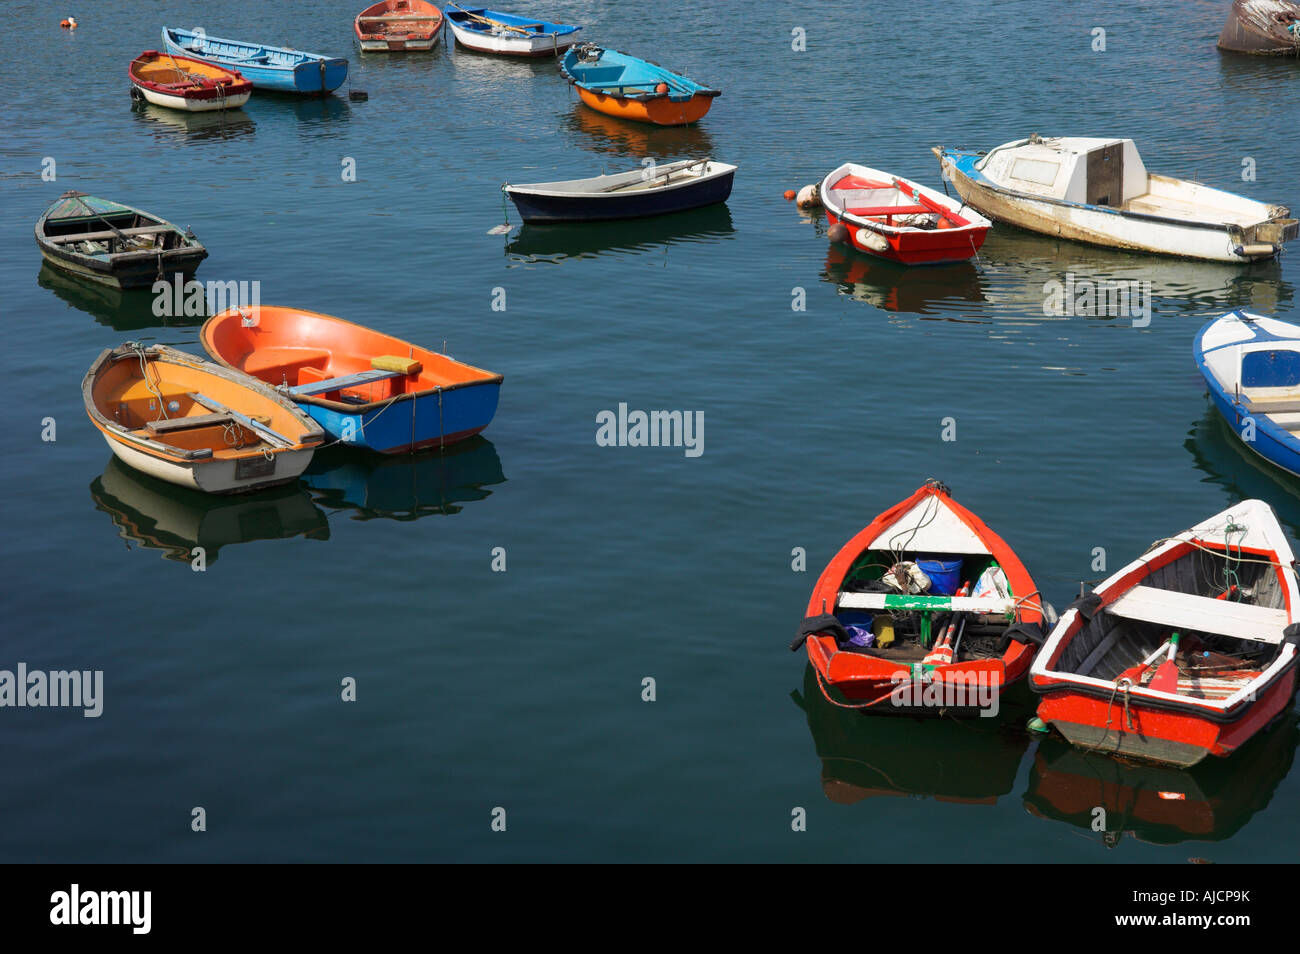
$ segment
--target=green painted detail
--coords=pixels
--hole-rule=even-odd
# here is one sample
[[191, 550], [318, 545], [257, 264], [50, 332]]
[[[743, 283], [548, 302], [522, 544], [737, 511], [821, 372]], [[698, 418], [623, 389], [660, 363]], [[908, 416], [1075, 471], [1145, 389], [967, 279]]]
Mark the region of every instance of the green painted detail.
[[1028, 719], [1027, 728], [1030, 732], [1041, 734], [1047, 734], [1050, 730], [1048, 724], [1036, 715]]

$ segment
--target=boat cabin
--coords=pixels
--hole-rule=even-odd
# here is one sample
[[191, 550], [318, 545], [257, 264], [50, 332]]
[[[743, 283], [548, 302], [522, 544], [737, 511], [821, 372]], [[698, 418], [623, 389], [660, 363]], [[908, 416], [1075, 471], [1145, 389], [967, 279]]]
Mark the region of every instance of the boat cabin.
[[1030, 195], [1073, 203], [1121, 208], [1149, 191], [1148, 174], [1132, 140], [1077, 137], [1044, 138], [1036, 137], [992, 149], [976, 166], [987, 178], [1004, 187]]

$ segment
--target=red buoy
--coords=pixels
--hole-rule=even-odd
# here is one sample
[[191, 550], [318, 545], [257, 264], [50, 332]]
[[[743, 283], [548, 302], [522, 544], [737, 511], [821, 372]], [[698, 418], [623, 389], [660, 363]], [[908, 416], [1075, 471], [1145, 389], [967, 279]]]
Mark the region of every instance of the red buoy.
[[669, 86], [664, 82], [660, 82], [655, 88], [655, 92], [659, 94], [665, 94], [669, 92]]
[[787, 189], [783, 194], [784, 197], [787, 201], [792, 200], [796, 197], [796, 191]]

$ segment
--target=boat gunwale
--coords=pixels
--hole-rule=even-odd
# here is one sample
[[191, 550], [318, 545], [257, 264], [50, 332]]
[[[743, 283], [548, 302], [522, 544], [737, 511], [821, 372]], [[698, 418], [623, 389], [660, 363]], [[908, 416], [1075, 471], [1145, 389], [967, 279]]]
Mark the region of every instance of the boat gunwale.
[[608, 51], [638, 62], [647, 64], [672, 77], [683, 80], [698, 88], [692, 91], [692, 96], [672, 100], [673, 94], [672, 90], [662, 93], [652, 91], [644, 93], [631, 94], [617, 93], [593, 88], [588, 84], [572, 75], [565, 64], [568, 55], [576, 50], [572, 45], [559, 60], [558, 67], [562, 75], [573, 85], [594, 95], [605, 96], [624, 101], [643, 103], [659, 99], [669, 99], [675, 102], [688, 103], [697, 98], [713, 98], [721, 95], [722, 91], [701, 83], [652, 61], [642, 59], [619, 50], [607, 47], [600, 47], [602, 54]]
[[[582, 183], [593, 183], [641, 173], [644, 168], [625, 172], [586, 178], [539, 183], [503, 184], [502, 189], [509, 195], [516, 193], [550, 198], [599, 199], [626, 197], [629, 193], [617, 191], [599, 191], [591, 192], [572, 190], [561, 191], [536, 188], [541, 185], [576, 185]], [[672, 163], [656, 166], [656, 180], [660, 174], [658, 170], [667, 169], [671, 170], [668, 174], [687, 169], [702, 162], [707, 163], [706, 170], [711, 166], [720, 167], [713, 171], [707, 171], [691, 179], [686, 179], [639, 191], [635, 194], [662, 194], [690, 186], [714, 181], [736, 173], [738, 166], [711, 159], [701, 160], [679, 160]], [[634, 184], [637, 179], [629, 179], [627, 184]], [[609, 180], [606, 185], [614, 185]]]
[[[134, 85], [160, 94], [187, 100], [227, 99], [253, 92], [253, 83], [234, 68], [223, 64], [216, 64], [194, 57], [147, 49], [129, 62], [127, 68], [129, 80]], [[222, 86], [207, 87], [199, 86], [186, 90], [178, 90], [137, 75], [135, 69], [137, 65], [145, 65], [164, 60], [188, 62], [223, 71], [232, 80], [228, 86], [221, 80]]]
[[[409, 400], [481, 385], [501, 385], [505, 375], [471, 365], [445, 355], [440, 355], [458, 366], [489, 376], [478, 380], [457, 382], [446, 386], [437, 386], [413, 392], [407, 392], [380, 400], [357, 404], [328, 400], [316, 395], [291, 396], [286, 399], [298, 404], [308, 404], [351, 415], [361, 415]], [[215, 328], [215, 321], [239, 315], [238, 309], [227, 309], [205, 320], [200, 329], [199, 337], [202, 345], [214, 362], [231, 371], [251, 377], [260, 384], [273, 390], [282, 398], [287, 394], [278, 387], [248, 374], [214, 351], [215, 347], [210, 340], [209, 327]], [[419, 346], [373, 328], [332, 315], [284, 306], [258, 306], [295, 312], [355, 327], [381, 336], [394, 343], [415, 349]], [[419, 347], [423, 351], [437, 355], [428, 348]]]
[[833, 190], [829, 180], [839, 173], [856, 174], [844, 171], [855, 168], [905, 184], [939, 204], [956, 205], [948, 210], [952, 215], [964, 215], [962, 209], [968, 209], [970, 215], [979, 221], [970, 220], [964, 225], [942, 230], [943, 234], [960, 234], [965, 232], [986, 231], [992, 228], [993, 222], [977, 209], [965, 202], [955, 203], [951, 197], [944, 195], [941, 200], [936, 191], [919, 183], [901, 176], [851, 162], [845, 162], [824, 176], [819, 187], [819, 195], [824, 207], [838, 218], [857, 226], [890, 235], [929, 234], [937, 230], [921, 229], [915, 226], [891, 225], [860, 216], [828, 201]]

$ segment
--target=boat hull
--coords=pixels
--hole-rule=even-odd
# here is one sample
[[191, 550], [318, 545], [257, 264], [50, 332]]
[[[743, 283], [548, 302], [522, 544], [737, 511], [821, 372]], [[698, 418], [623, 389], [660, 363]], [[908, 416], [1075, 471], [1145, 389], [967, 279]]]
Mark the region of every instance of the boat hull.
[[124, 464], [136, 470], [175, 485], [211, 494], [229, 494], [248, 493], [295, 481], [309, 465], [315, 449], [279, 452], [271, 462], [273, 474], [261, 477], [241, 479], [237, 474], [237, 460], [186, 463], [171, 461], [146, 453], [119, 440], [101, 428], [105, 440], [115, 456]]
[[385, 0], [366, 8], [354, 21], [354, 31], [362, 52], [395, 52], [426, 51], [432, 49], [437, 42], [444, 24], [444, 15], [435, 5], [418, 0]]
[[594, 222], [662, 215], [690, 210], [726, 201], [732, 189], [735, 171], [719, 177], [660, 192], [643, 192], [597, 197], [575, 195], [566, 197], [515, 192], [508, 193], [524, 221], [530, 223]]
[[1218, 49], [1231, 52], [1261, 55], [1300, 55], [1300, 33], [1287, 28], [1293, 23], [1300, 24], [1300, 5], [1286, 0], [1234, 0], [1217, 42]]
[[987, 237], [988, 228], [969, 231], [955, 231], [950, 235], [945, 232], [905, 233], [891, 236], [880, 232], [862, 233], [869, 230], [841, 218], [828, 210], [827, 217], [829, 225], [844, 224], [849, 234], [850, 244], [858, 251], [872, 256], [907, 265], [940, 265], [966, 261], [975, 256]]
[[596, 111], [622, 119], [662, 126], [675, 126], [691, 124], [700, 120], [709, 112], [714, 96], [697, 94], [684, 101], [674, 101], [666, 96], [636, 99], [597, 92], [578, 86], [579, 96], [583, 103]]
[[454, 443], [467, 439], [483, 431], [493, 419], [498, 405], [500, 382], [484, 382], [395, 402], [376, 411], [352, 413], [301, 401], [299, 406], [312, 417], [331, 438], [347, 446], [366, 449], [383, 454], [401, 454]]
[[557, 56], [563, 53], [579, 40], [576, 32], [566, 36], [542, 35], [534, 37], [506, 37], [486, 34], [459, 26], [453, 21], [447, 21], [457, 44], [474, 52], [494, 55], [524, 57], [540, 57]]
[[158, 254], [144, 253], [122, 257], [108, 263], [42, 245], [40, 249], [43, 259], [53, 267], [75, 277], [111, 287], [123, 289], [151, 288], [161, 274], [169, 280], [177, 273], [182, 274], [182, 283], [192, 277], [207, 254], [206, 250], [174, 250], [162, 253], [161, 264]]
[[359, 40], [360, 49], [364, 52], [392, 52], [425, 51], [431, 50], [437, 44], [437, 37], [422, 40], [410, 39]]
[[[257, 89], [304, 95], [325, 95], [337, 89], [347, 80], [348, 62], [342, 58], [322, 57], [315, 54], [300, 54], [311, 58], [304, 62], [283, 65], [255, 63], [232, 54], [221, 54], [185, 46], [173, 39], [171, 31], [165, 27], [162, 34], [163, 42], [169, 52], [224, 68], [235, 69]], [[258, 49], [254, 45], [210, 38], [210, 43]], [[300, 51], [288, 51], [291, 55]]]
[[941, 156], [942, 167], [963, 200], [989, 218], [1039, 233], [1107, 247], [1186, 258], [1235, 263], [1246, 263], [1274, 258], [1280, 250], [1280, 245], [1253, 242], [1250, 236], [1234, 237], [1227, 228], [1216, 223], [1177, 222], [1152, 216], [1138, 215], [1100, 206], [1079, 205], [1009, 193], [972, 177], [949, 154]]
[[202, 99], [166, 94], [139, 84], [132, 85], [146, 101], [155, 105], [186, 112], [209, 112], [242, 107], [250, 98], [251, 90], [222, 98]]

